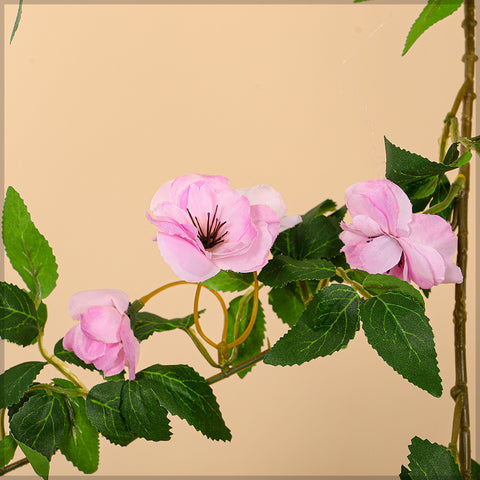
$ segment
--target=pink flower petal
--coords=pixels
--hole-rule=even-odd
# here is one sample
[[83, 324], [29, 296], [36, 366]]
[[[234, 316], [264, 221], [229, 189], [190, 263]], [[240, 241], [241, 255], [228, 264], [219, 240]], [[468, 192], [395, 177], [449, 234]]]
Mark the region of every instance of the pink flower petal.
[[129, 301], [127, 294], [123, 291], [111, 289], [101, 289], [97, 290], [90, 290], [77, 292], [69, 299], [68, 309], [70, 316], [75, 320], [80, 320], [80, 315], [86, 312], [90, 307], [99, 306], [115, 306], [119, 312], [124, 312], [128, 309]]
[[103, 307], [90, 307], [81, 317], [81, 326], [84, 333], [93, 340], [106, 343], [116, 343], [120, 341], [120, 325], [124, 314], [119, 312], [114, 306], [105, 306]]
[[302, 217], [299, 215], [292, 215], [290, 216], [284, 216], [280, 218], [280, 224], [279, 233], [284, 231], [295, 226], [296, 225], [302, 222]]
[[94, 366], [99, 370], [103, 371], [105, 377], [113, 376], [119, 373], [124, 369], [125, 363], [125, 355], [122, 344], [120, 342], [116, 344], [110, 344], [106, 346], [106, 350], [103, 356], [97, 359], [93, 362]]
[[130, 323], [130, 319], [125, 315], [122, 321], [120, 331], [123, 347], [125, 354], [125, 363], [129, 369], [129, 380], [134, 380], [136, 367], [138, 363], [140, 350], [140, 343], [135, 337], [131, 328]]
[[159, 190], [155, 194], [151, 202], [150, 209], [155, 216], [159, 215], [158, 211], [160, 210], [164, 202], [171, 202], [171, 197], [170, 193], [171, 187], [173, 181], [169, 181], [161, 186]]
[[87, 363], [91, 363], [105, 353], [106, 347], [105, 343], [95, 341], [87, 337], [82, 330], [80, 323], [78, 323], [68, 331], [65, 336], [63, 341], [63, 345], [66, 350], [74, 352], [77, 357]]
[[263, 185], [258, 185], [245, 189], [239, 189], [237, 190], [240, 194], [245, 196], [249, 201], [250, 205], [264, 205], [269, 207], [276, 213], [279, 218], [283, 217], [287, 211], [287, 207], [281, 194], [269, 185], [261, 184]]
[[186, 209], [188, 202], [188, 196], [189, 188], [193, 185], [197, 185], [208, 184], [217, 192], [227, 188], [229, 188], [229, 181], [227, 178], [220, 176], [213, 176], [194, 174], [182, 176], [173, 180], [170, 190], [170, 196], [173, 202], [183, 209]]

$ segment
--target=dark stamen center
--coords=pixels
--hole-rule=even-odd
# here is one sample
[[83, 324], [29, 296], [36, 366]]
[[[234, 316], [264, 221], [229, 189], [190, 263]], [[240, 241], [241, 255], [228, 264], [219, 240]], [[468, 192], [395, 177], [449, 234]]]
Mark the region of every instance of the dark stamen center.
[[211, 248], [223, 242], [224, 242], [224, 237], [227, 235], [228, 231], [226, 231], [220, 235], [219, 234], [220, 229], [226, 224], [226, 221], [222, 222], [217, 218], [218, 204], [215, 208], [213, 215], [208, 211], [207, 216], [206, 230], [205, 233], [197, 217], [193, 217], [191, 213], [187, 207], [187, 212], [193, 224], [197, 229], [198, 234], [197, 234], [205, 249]]

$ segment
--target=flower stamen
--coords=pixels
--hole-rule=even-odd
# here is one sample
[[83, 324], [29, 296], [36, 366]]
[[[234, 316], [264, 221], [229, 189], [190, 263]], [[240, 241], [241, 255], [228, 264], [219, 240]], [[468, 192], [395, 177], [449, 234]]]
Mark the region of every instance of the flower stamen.
[[216, 205], [213, 215], [211, 217], [211, 212], [207, 212], [207, 217], [206, 232], [204, 232], [202, 227], [199, 221], [197, 216], [193, 217], [191, 213], [187, 207], [187, 212], [193, 224], [196, 228], [198, 233], [197, 235], [206, 250], [224, 242], [224, 237], [225, 237], [229, 231], [225, 231], [223, 234], [219, 235], [219, 231], [226, 223], [226, 221], [221, 222], [217, 217], [218, 205]]

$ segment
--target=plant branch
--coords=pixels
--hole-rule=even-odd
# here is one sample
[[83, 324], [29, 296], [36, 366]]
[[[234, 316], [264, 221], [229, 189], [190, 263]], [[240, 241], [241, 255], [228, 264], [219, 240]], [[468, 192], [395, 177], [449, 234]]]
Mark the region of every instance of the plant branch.
[[2, 476], [16, 469], [28, 464], [29, 462], [27, 458], [22, 459], [7, 465], [4, 469], [0, 470], [0, 476]]

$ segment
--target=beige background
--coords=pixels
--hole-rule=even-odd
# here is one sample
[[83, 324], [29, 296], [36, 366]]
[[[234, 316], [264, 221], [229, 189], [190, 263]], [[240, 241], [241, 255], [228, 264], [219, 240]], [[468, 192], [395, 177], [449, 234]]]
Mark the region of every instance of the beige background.
[[[176, 176], [192, 172], [226, 175], [237, 188], [268, 182], [284, 194], [290, 213], [302, 213], [327, 197], [342, 204], [344, 188], [358, 181], [384, 176], [383, 134], [394, 143], [434, 159], [443, 120], [462, 81], [463, 32], [459, 13], [430, 30], [404, 59], [400, 55], [406, 34], [422, 7], [418, 5], [87, 5], [25, 5], [21, 26], [11, 47], [7, 44], [17, 5], [5, 5], [6, 143], [5, 185], [14, 185], [26, 201], [35, 222], [54, 248], [59, 266], [59, 285], [48, 299], [50, 318], [45, 338], [49, 349], [73, 325], [66, 310], [69, 296], [80, 289], [118, 288], [127, 292], [132, 300], [175, 278], [151, 240], [155, 231], [143, 216], [157, 187]], [[445, 394], [438, 400], [408, 383], [388, 367], [367, 343], [361, 331], [346, 350], [299, 367], [258, 366], [242, 381], [235, 377], [213, 386], [225, 419], [234, 434], [232, 443], [211, 442], [178, 418], [172, 418], [173, 440], [158, 444], [137, 440], [124, 450], [102, 440], [100, 474], [325, 474], [397, 474], [407, 457], [409, 440], [415, 435], [445, 444], [449, 441], [453, 405], [448, 392], [453, 383], [452, 286], [436, 287], [427, 308], [435, 334]], [[189, 363], [206, 377], [215, 373], [179, 331], [155, 336], [142, 347], [140, 369], [154, 363]], [[165, 317], [191, 313], [192, 289], [184, 286], [153, 301], [150, 308]], [[475, 405], [473, 248], [470, 272], [469, 370], [471, 403]], [[10, 344], [5, 347], [7, 366], [40, 357], [34, 346], [25, 350]], [[220, 324], [218, 307], [205, 296], [204, 304], [211, 307], [204, 319], [208, 333], [215, 336]], [[286, 330], [264, 301], [268, 316], [268, 336], [273, 344]], [[52, 472], [59, 475], [77, 472], [60, 454], [53, 458]], [[14, 283], [19, 279], [7, 263], [5, 278]], [[96, 377], [79, 370], [86, 382], [93, 385]], [[56, 374], [47, 368], [45, 379]]]

